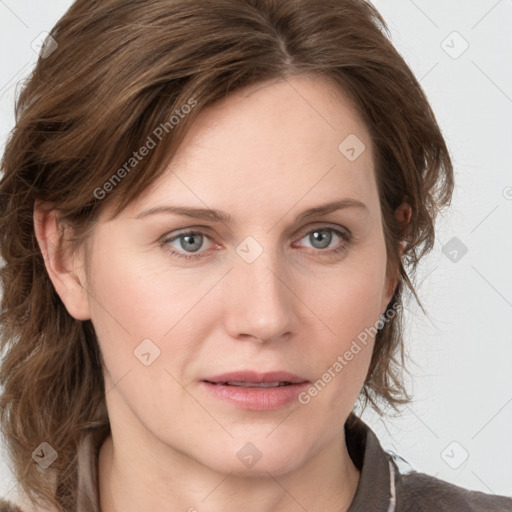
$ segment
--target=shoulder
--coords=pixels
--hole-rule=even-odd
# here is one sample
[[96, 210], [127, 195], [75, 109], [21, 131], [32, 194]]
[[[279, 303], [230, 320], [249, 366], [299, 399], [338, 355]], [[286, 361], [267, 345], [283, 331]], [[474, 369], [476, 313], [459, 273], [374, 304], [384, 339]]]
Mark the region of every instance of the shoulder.
[[512, 512], [512, 497], [489, 494], [464, 488], [415, 470], [402, 458], [395, 453], [384, 450], [374, 432], [359, 417], [352, 415], [345, 424], [347, 447], [354, 463], [361, 472], [359, 485], [349, 512], [368, 512], [376, 510], [385, 510], [391, 512]]
[[508, 497], [488, 494], [463, 488], [423, 473], [413, 471], [407, 474], [397, 473], [395, 481], [396, 489], [396, 512], [420, 512], [437, 511], [464, 512], [512, 512], [512, 498]]

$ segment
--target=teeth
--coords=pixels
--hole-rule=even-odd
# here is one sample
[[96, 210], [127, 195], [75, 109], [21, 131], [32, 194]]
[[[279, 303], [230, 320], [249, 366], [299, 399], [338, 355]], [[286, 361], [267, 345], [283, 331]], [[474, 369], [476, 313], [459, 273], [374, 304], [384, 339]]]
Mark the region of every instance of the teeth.
[[253, 387], [276, 387], [283, 386], [289, 384], [289, 383], [283, 381], [279, 382], [262, 382], [258, 383], [252, 382], [234, 381], [230, 381], [226, 383], [223, 384], [225, 384], [234, 386]]

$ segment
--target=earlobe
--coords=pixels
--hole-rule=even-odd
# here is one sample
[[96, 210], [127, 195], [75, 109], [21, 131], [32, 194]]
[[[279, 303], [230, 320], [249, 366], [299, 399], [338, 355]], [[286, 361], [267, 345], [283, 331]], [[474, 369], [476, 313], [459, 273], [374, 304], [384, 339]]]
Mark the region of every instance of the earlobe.
[[85, 276], [83, 274], [83, 263], [81, 255], [68, 253], [62, 249], [64, 242], [58, 223], [58, 215], [56, 210], [38, 201], [35, 205], [33, 217], [35, 235], [44, 260], [46, 269], [55, 289], [70, 315], [78, 320], [86, 320], [90, 319], [89, 303], [86, 288]]

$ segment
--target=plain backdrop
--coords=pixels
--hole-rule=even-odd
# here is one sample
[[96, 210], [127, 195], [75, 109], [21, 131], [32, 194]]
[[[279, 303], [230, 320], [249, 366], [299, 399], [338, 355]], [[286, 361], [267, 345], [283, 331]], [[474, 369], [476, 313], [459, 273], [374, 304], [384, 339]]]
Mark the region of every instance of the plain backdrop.
[[[379, 0], [374, 3], [389, 25], [393, 42], [420, 81], [430, 101], [450, 149], [455, 167], [456, 185], [451, 209], [438, 221], [436, 246], [418, 272], [415, 287], [429, 315], [424, 315], [414, 301], [409, 301], [406, 340], [412, 376], [408, 383], [415, 402], [403, 408], [401, 416], [380, 418], [368, 408], [363, 414], [385, 448], [399, 454], [412, 468], [467, 488], [512, 496], [512, 173], [511, 169], [512, 155], [512, 0]], [[42, 33], [50, 29], [71, 4], [71, 0], [0, 0], [0, 152], [14, 123], [13, 111], [16, 85], [34, 66], [36, 59], [35, 47]], [[0, 460], [0, 496], [7, 496], [14, 485], [3, 454]]]

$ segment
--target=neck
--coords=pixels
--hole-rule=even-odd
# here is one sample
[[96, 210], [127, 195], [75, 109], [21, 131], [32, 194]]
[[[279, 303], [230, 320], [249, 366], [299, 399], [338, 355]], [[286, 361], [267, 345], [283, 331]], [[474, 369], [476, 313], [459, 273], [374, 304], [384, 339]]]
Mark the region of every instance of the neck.
[[294, 471], [276, 476], [269, 473], [265, 476], [243, 476], [219, 473], [167, 446], [144, 446], [140, 443], [127, 443], [125, 438], [117, 438], [115, 430], [107, 437], [100, 450], [98, 464], [100, 507], [102, 512], [127, 512], [143, 510], [202, 512], [222, 512], [250, 508], [251, 512], [290, 512], [302, 509], [311, 512], [342, 512], [348, 510], [356, 491], [360, 476], [348, 453], [342, 428], [336, 440]]

